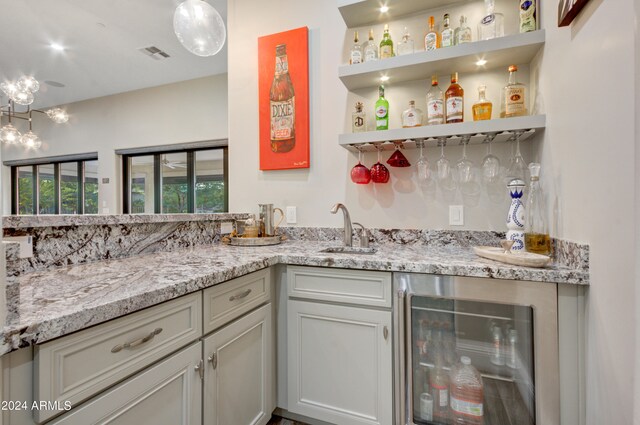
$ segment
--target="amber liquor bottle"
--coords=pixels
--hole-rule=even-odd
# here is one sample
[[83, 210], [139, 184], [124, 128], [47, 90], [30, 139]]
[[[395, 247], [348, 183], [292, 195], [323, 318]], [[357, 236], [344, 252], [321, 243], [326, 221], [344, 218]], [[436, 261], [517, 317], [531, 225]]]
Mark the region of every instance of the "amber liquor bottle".
[[271, 150], [276, 153], [282, 153], [291, 151], [295, 145], [295, 95], [293, 85], [288, 70], [288, 61], [286, 51], [286, 44], [281, 44], [276, 47], [275, 73], [270, 92], [271, 126]]
[[458, 83], [458, 73], [456, 72], [451, 75], [451, 84], [445, 93], [445, 123], [454, 123], [463, 122], [464, 116], [464, 91]]

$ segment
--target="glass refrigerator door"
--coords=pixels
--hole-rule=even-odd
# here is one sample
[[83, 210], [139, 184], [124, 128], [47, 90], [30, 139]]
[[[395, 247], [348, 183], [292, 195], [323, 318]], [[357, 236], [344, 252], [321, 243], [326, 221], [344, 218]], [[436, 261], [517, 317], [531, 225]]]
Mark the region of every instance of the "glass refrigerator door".
[[513, 305], [419, 296], [412, 296], [410, 304], [411, 369], [412, 417], [414, 424], [535, 425], [535, 399], [533, 333], [533, 309], [529, 306]]

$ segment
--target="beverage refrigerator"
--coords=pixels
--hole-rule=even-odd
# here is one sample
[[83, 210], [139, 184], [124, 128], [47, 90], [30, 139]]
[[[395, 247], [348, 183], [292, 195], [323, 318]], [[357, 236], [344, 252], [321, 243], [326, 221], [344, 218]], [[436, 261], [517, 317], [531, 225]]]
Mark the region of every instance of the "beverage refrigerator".
[[395, 368], [396, 423], [410, 425], [439, 425], [443, 424], [470, 425], [552, 425], [560, 423], [560, 408], [557, 286], [549, 283], [407, 273], [394, 273], [394, 322], [396, 339]]

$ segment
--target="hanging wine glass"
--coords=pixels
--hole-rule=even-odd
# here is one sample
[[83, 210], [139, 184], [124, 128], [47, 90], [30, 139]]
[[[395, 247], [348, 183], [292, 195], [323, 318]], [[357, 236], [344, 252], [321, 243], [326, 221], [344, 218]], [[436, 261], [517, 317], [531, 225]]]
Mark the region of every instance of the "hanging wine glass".
[[386, 183], [389, 181], [390, 175], [389, 171], [386, 166], [381, 163], [381, 152], [382, 148], [377, 146], [378, 152], [378, 162], [372, 166], [370, 172], [371, 176], [371, 180], [375, 183]]
[[482, 172], [483, 182], [486, 184], [490, 184], [496, 182], [500, 177], [500, 169], [501, 165], [498, 157], [492, 154], [492, 143], [495, 137], [495, 134], [490, 134], [486, 136], [485, 142], [486, 140], [488, 142], [487, 153], [482, 162]]
[[450, 164], [449, 160], [445, 157], [444, 150], [446, 143], [443, 137], [438, 139], [438, 144], [441, 148], [441, 155], [436, 164], [438, 179], [438, 184], [442, 190], [446, 191], [451, 192], [455, 191], [455, 182], [453, 178]]
[[351, 173], [351, 179], [354, 183], [359, 184], [368, 184], [371, 180], [371, 175], [370, 171], [367, 167], [362, 164], [362, 151], [358, 147], [358, 163], [352, 168]]
[[518, 131], [512, 138], [515, 142], [516, 149], [515, 150], [515, 156], [511, 159], [510, 164], [506, 172], [507, 180], [510, 181], [514, 179], [518, 179], [525, 180], [527, 168], [527, 166], [521, 154], [520, 149], [520, 138], [523, 133], [522, 131]]
[[418, 181], [419, 185], [424, 187], [429, 185], [432, 179], [430, 167], [429, 163], [423, 154], [424, 142], [419, 140], [418, 144], [420, 151], [420, 155], [418, 160], [416, 164]]
[[467, 158], [466, 152], [467, 146], [469, 142], [470, 136], [466, 135], [462, 140], [463, 150], [463, 154], [461, 159], [456, 163], [456, 167], [458, 179], [458, 182], [461, 184], [469, 183], [472, 179], [474, 164], [471, 160]]
[[401, 143], [397, 143], [394, 152], [387, 161], [388, 164], [394, 167], [408, 167], [411, 165], [408, 160], [400, 150]]

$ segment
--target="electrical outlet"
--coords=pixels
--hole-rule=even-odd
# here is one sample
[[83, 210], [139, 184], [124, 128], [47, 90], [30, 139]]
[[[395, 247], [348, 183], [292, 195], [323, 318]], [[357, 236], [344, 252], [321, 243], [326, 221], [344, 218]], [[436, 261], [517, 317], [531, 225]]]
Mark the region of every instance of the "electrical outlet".
[[222, 222], [221, 225], [221, 234], [230, 234], [233, 230], [233, 223], [231, 222]]
[[32, 236], [28, 235], [26, 236], [11, 236], [3, 238], [5, 242], [15, 242], [19, 243], [20, 249], [19, 258], [33, 258], [33, 241]]
[[449, 205], [449, 225], [456, 226], [464, 226], [464, 210], [463, 205]]
[[297, 208], [294, 206], [287, 206], [286, 209], [286, 223], [289, 224], [293, 224], [297, 223]]

